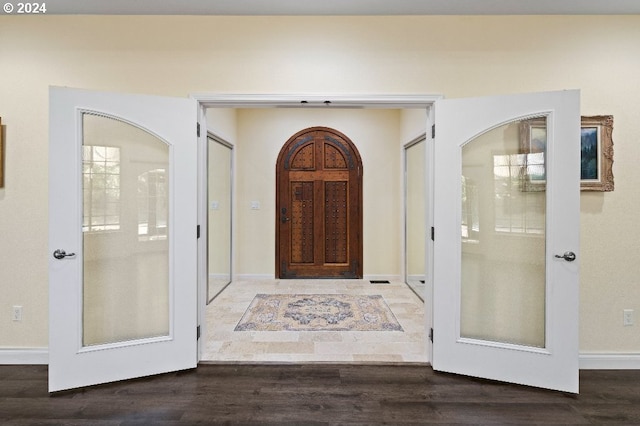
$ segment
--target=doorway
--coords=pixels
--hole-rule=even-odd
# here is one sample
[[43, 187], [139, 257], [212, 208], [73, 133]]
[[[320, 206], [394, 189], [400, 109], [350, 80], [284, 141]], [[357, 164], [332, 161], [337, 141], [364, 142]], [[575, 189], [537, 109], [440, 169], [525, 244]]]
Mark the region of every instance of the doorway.
[[[335, 108], [322, 106], [317, 108], [208, 108], [207, 113], [208, 129], [234, 144], [234, 272], [232, 284], [208, 305], [201, 326], [201, 361], [316, 361], [427, 362], [428, 333], [425, 327], [425, 306], [403, 282], [402, 143], [426, 131], [425, 108]], [[281, 220], [276, 189], [278, 156], [292, 136], [317, 127], [337, 130], [341, 135], [330, 133], [329, 137], [348, 147], [345, 137], [353, 143], [363, 164], [360, 168], [363, 197], [368, 203], [363, 212], [363, 279], [350, 279], [339, 276], [334, 279], [284, 279], [276, 276], [276, 229]], [[295, 294], [381, 295], [405, 332], [328, 331], [278, 333], [234, 331], [257, 294]], [[400, 124], [409, 113], [415, 121], [414, 130], [402, 133]], [[344, 166], [327, 168], [334, 173], [348, 172], [348, 158], [339, 147]], [[389, 284], [372, 284], [369, 280], [389, 280]], [[290, 162], [303, 161], [293, 153]], [[375, 333], [377, 345], [370, 344]]]
[[[206, 104], [207, 129], [222, 136], [234, 145], [235, 194], [234, 203], [234, 275], [232, 285], [202, 311], [201, 321], [200, 360], [291, 360], [298, 356], [321, 361], [331, 360], [330, 355], [304, 353], [311, 341], [288, 342], [273, 349], [287, 353], [269, 353], [270, 342], [264, 340], [278, 335], [259, 333], [254, 336], [255, 342], [244, 341], [246, 332], [234, 334], [233, 330], [257, 293], [339, 293], [382, 294], [391, 309], [405, 328], [405, 335], [412, 334], [412, 343], [393, 340], [393, 344], [404, 348], [401, 354], [375, 351], [366, 345], [347, 349], [351, 336], [337, 336], [332, 344], [333, 361], [355, 359], [354, 355], [382, 361], [392, 355], [396, 361], [405, 360], [428, 362], [431, 344], [427, 336], [431, 319], [430, 305], [423, 304], [404, 283], [403, 170], [403, 145], [424, 132], [432, 119], [430, 104], [395, 103], [388, 105], [380, 102], [342, 105], [337, 100], [331, 105], [284, 107], [277, 105], [225, 104]], [[328, 135], [348, 147], [345, 137], [356, 145], [357, 159], [366, 163], [367, 170], [360, 166], [361, 190], [369, 208], [362, 208], [363, 222], [363, 252], [361, 280], [354, 280], [341, 276], [331, 279], [314, 280], [282, 279], [277, 274], [276, 250], [277, 227], [281, 222], [281, 209], [278, 205], [276, 169], [278, 158], [285, 155], [288, 141], [305, 139], [301, 133], [317, 127], [338, 131], [340, 140], [333, 134]], [[233, 358], [230, 351], [237, 347], [241, 356]], [[373, 284], [369, 281], [389, 281], [389, 284]], [[317, 332], [319, 338], [326, 338], [327, 333]], [[240, 340], [233, 341], [225, 337], [224, 333]], [[211, 348], [219, 352], [210, 358]], [[297, 161], [293, 152], [289, 161]]]
[[299, 131], [285, 143], [279, 154], [276, 167], [276, 278], [362, 278], [362, 161], [356, 147], [348, 137], [335, 129], [323, 127], [313, 127]]

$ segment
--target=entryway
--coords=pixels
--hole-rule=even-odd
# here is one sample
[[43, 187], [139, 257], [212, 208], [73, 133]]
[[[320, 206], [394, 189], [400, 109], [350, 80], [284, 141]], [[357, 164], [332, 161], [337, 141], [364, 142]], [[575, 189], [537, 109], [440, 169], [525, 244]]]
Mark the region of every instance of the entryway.
[[[237, 164], [234, 168], [234, 245], [236, 264], [232, 283], [207, 306], [201, 329], [201, 361], [316, 361], [321, 362], [356, 361], [428, 362], [425, 306], [404, 284], [402, 278], [402, 200], [401, 155], [402, 139], [399, 123], [404, 112], [402, 108], [209, 108], [207, 117], [209, 130], [227, 137], [229, 126], [237, 129], [233, 151]], [[292, 331], [280, 332], [247, 330], [233, 331], [257, 294], [353, 295], [382, 296], [404, 331]], [[289, 228], [308, 224], [307, 241], [318, 236], [313, 224], [322, 226], [319, 232], [325, 232], [327, 203], [336, 200], [317, 193], [337, 183], [345, 186], [343, 205], [335, 206], [344, 213], [342, 224], [336, 212], [329, 212], [329, 225], [345, 225], [345, 242], [337, 241], [338, 232], [328, 232], [333, 238], [326, 250], [326, 237], [318, 238], [320, 255], [337, 254], [340, 248], [362, 255], [362, 192], [366, 191], [369, 202], [369, 262], [367, 279], [353, 279], [350, 266], [355, 263], [329, 259], [327, 263], [334, 278], [296, 280], [309, 274], [274, 279], [282, 262], [262, 262], [277, 252], [278, 243], [268, 241], [283, 224]], [[216, 258], [230, 246], [220, 245], [211, 240], [212, 229], [225, 230], [219, 218], [225, 205], [209, 192], [208, 207], [209, 253]], [[415, 116], [415, 133], [425, 132], [425, 107], [411, 109]], [[320, 199], [315, 204], [320, 209], [310, 218], [293, 218], [297, 208], [311, 210], [318, 195]], [[226, 156], [221, 164], [209, 155], [209, 174], [222, 169], [227, 162]], [[313, 184], [318, 190], [305, 194], [293, 185]], [[208, 276], [210, 284], [219, 275], [210, 258]], [[355, 251], [346, 245], [349, 231], [358, 231], [351, 241], [358, 241]], [[288, 188], [289, 201], [281, 202], [277, 186]], [[302, 256], [305, 235], [296, 237], [299, 251], [295, 256]], [[369, 279], [389, 279], [390, 284], [370, 284]], [[347, 222], [357, 212], [356, 227]], [[263, 274], [247, 274], [249, 267]], [[344, 273], [335, 274], [336, 268], [343, 268]], [[363, 165], [362, 155], [367, 156], [367, 164]], [[367, 262], [356, 260], [362, 268]], [[282, 176], [289, 178], [284, 184]]]
[[[379, 362], [428, 363], [425, 326], [425, 305], [404, 282], [398, 281], [387, 284], [372, 284], [367, 280], [335, 279], [288, 279], [284, 280], [269, 280], [235, 281], [230, 285], [207, 306], [205, 321], [207, 332], [202, 343], [203, 347], [201, 362]], [[338, 330], [301, 330], [300, 321], [304, 324], [304, 319], [291, 319], [291, 330], [277, 330], [270, 326], [278, 321], [267, 317], [271, 312], [257, 311], [258, 326], [238, 327], [241, 320], [246, 318], [250, 306], [258, 294], [265, 295], [298, 295], [301, 300], [306, 296], [321, 295], [364, 297], [363, 298], [380, 296], [401, 328], [390, 330], [369, 330], [347, 321], [337, 324]], [[349, 310], [356, 310], [357, 306], [348, 306]]]

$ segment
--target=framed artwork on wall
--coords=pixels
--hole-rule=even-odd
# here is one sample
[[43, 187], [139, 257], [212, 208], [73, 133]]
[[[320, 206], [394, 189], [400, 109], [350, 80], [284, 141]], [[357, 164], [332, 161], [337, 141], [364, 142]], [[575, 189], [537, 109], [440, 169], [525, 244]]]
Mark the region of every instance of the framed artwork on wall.
[[613, 124], [613, 115], [603, 115], [599, 116], [581, 116], [581, 190], [592, 191], [614, 191], [614, 179], [612, 170], [613, 162], [613, 142], [612, 138]]
[[[613, 163], [613, 142], [612, 138], [613, 124], [613, 115], [601, 115], [597, 116], [581, 116], [581, 152], [580, 183], [581, 191], [614, 191], [614, 181], [612, 169]], [[544, 159], [537, 158], [546, 151], [546, 121], [543, 117], [520, 121], [519, 133], [520, 141], [520, 152], [522, 156], [522, 163], [523, 191], [540, 191], [545, 189], [544, 168]]]

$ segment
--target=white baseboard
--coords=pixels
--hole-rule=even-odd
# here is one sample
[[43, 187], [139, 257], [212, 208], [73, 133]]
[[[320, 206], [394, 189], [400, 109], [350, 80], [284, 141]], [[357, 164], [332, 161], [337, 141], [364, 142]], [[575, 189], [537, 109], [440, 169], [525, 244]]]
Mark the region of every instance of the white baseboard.
[[640, 369], [640, 353], [581, 353], [579, 357], [579, 368], [584, 370], [595, 369], [631, 370]]
[[0, 349], [0, 365], [47, 365], [49, 360], [48, 348], [32, 348]]
[[228, 280], [229, 278], [229, 274], [209, 274], [209, 279], [214, 280]]
[[363, 279], [367, 281], [372, 280], [387, 280], [391, 282], [404, 282], [404, 280], [401, 275], [383, 275], [367, 274], [363, 276]]
[[240, 281], [244, 281], [267, 280], [275, 280], [275, 275], [273, 274], [236, 274], [238, 275], [234, 275], [233, 280], [235, 282]]

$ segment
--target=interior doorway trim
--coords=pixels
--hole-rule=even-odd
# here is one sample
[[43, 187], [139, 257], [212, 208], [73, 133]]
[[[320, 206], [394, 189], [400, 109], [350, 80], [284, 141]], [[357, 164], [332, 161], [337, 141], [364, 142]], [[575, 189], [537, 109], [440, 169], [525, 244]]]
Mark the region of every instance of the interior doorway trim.
[[[207, 137], [206, 108], [213, 108], [364, 108], [393, 109], [426, 109], [425, 120], [430, 127], [434, 122], [433, 106], [436, 101], [444, 97], [438, 94], [378, 95], [304, 94], [233, 94], [195, 93], [188, 96], [198, 102], [198, 116], [194, 128], [198, 125], [205, 131], [200, 132], [198, 152], [199, 158], [198, 223], [205, 223], [207, 212], [206, 194], [204, 190], [206, 186], [206, 175], [203, 160]], [[198, 281], [198, 322], [201, 336], [206, 336], [205, 322], [206, 302], [207, 270], [201, 266], [205, 264], [207, 254], [206, 239], [200, 238], [198, 242], [198, 258], [199, 262]], [[431, 298], [430, 293], [427, 297], [429, 301], [425, 303], [426, 325], [428, 330], [432, 323], [432, 315]], [[201, 360], [203, 349], [203, 338], [198, 341], [198, 349], [197, 360]], [[432, 344], [428, 341], [427, 346], [428, 361], [431, 362]], [[428, 198], [433, 197], [430, 191]]]
[[339, 107], [344, 108], [379, 108], [386, 109], [425, 108], [429, 107], [437, 100], [444, 97], [440, 95], [334, 95], [302, 94], [272, 95], [246, 94], [215, 94], [202, 93], [189, 95], [196, 100], [201, 108], [219, 107], [224, 108], [261, 108], [284, 107], [317, 108]]

